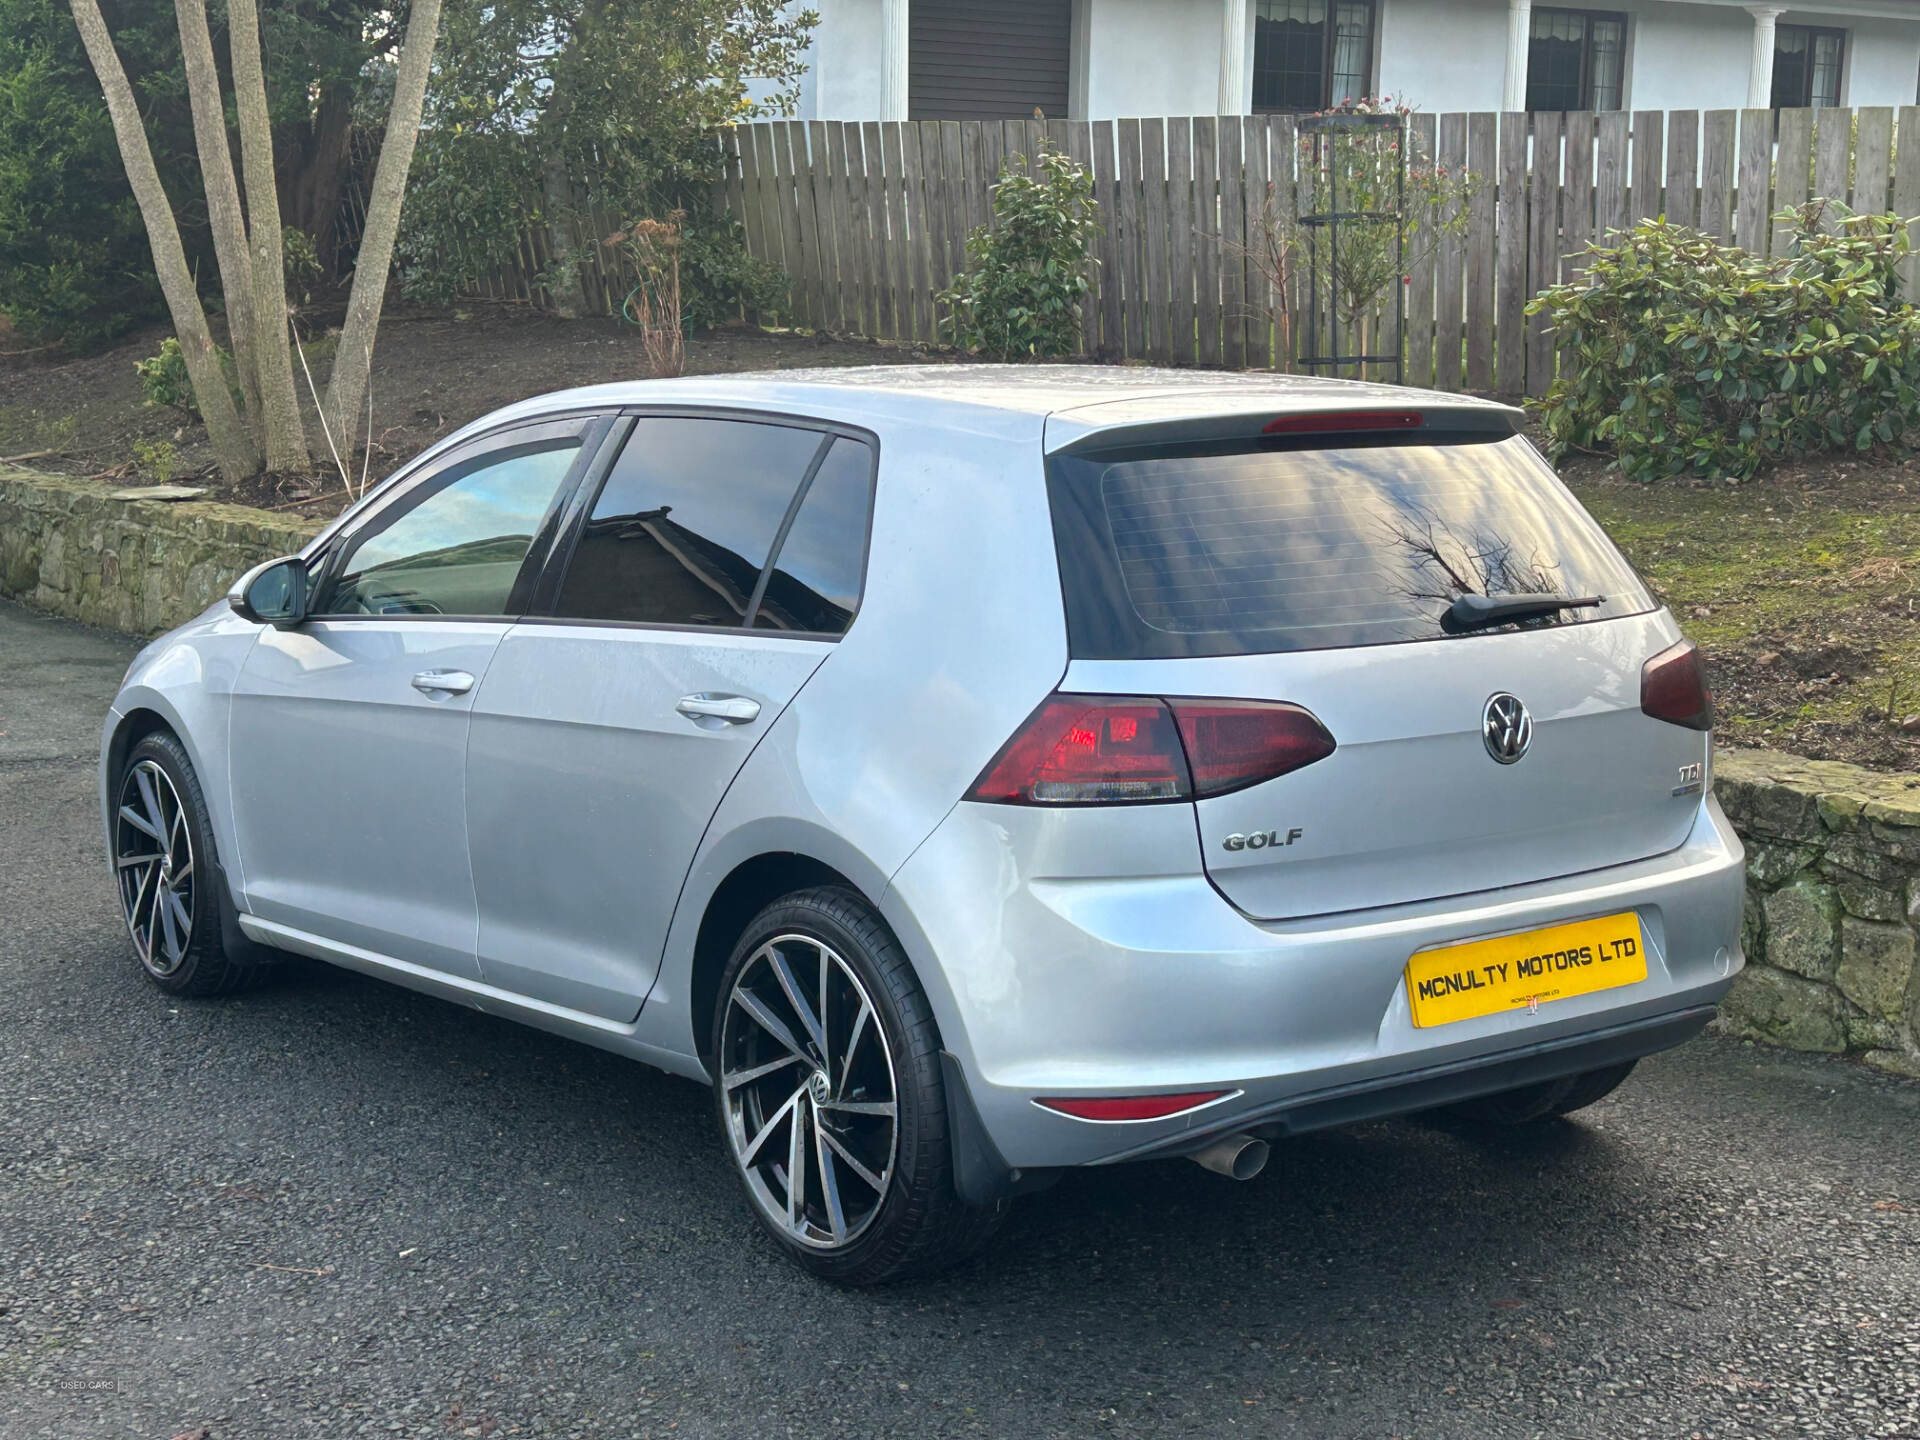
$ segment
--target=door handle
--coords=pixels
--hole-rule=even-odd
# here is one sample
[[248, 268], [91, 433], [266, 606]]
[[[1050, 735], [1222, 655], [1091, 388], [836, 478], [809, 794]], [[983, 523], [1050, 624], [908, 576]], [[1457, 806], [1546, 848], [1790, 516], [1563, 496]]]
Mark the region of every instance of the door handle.
[[745, 697], [702, 692], [682, 697], [675, 707], [679, 713], [695, 721], [710, 720], [726, 724], [743, 724], [753, 722], [760, 715], [761, 705], [756, 701]]
[[411, 680], [412, 687], [424, 694], [462, 694], [470, 690], [475, 682], [474, 675], [464, 671], [448, 669], [434, 669], [418, 673]]

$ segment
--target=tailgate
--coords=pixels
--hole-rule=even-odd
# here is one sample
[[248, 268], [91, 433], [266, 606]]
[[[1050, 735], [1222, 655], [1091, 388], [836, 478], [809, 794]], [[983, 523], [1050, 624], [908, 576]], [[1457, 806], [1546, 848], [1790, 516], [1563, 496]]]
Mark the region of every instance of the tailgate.
[[[1371, 649], [1162, 661], [1151, 665], [1074, 662], [1064, 685], [1072, 691], [1283, 700], [1310, 709], [1336, 738], [1335, 753], [1298, 771], [1196, 804], [1203, 859], [1210, 878], [1234, 905], [1260, 919], [1282, 919], [1414, 901], [1525, 883], [1636, 860], [1680, 846], [1693, 825], [1708, 746], [1705, 734], [1650, 718], [1639, 711], [1640, 665], [1678, 638], [1673, 621], [1662, 612], [1600, 623]], [[1512, 694], [1528, 708], [1532, 739], [1521, 759], [1503, 764], [1490, 753], [1483, 726], [1486, 702], [1494, 694]]]
[[1139, 431], [1052, 457], [1048, 473], [1073, 660], [1062, 686], [1067, 692], [1279, 702], [1308, 709], [1334, 737], [1333, 753], [1195, 802], [1207, 873], [1249, 915], [1282, 918], [1393, 904], [1517, 884], [1633, 861], [1680, 845], [1698, 808], [1710, 742], [1699, 714], [1666, 722], [1642, 712], [1642, 667], [1681, 636], [1598, 527], [1524, 439], [1473, 414], [1347, 412], [1282, 416], [1258, 434], [1209, 439]]

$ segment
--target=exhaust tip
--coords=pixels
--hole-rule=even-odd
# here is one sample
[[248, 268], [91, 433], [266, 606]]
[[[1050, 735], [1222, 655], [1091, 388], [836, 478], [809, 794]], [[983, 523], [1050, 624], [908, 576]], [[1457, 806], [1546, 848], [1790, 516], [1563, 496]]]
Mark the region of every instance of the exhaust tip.
[[1243, 1133], [1222, 1137], [1192, 1155], [1192, 1159], [1204, 1168], [1237, 1181], [1251, 1180], [1265, 1168], [1270, 1152], [1267, 1142]]

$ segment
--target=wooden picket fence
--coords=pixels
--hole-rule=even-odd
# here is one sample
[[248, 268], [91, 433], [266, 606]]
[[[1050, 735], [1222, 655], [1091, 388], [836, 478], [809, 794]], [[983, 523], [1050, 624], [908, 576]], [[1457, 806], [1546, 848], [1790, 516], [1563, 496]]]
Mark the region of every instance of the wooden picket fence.
[[[1266, 277], [1249, 260], [1264, 208], [1294, 206], [1299, 136], [1292, 116], [1061, 121], [855, 123], [775, 121], [727, 131], [726, 207], [742, 222], [750, 251], [791, 276], [790, 324], [898, 341], [936, 342], [946, 336], [936, 297], [964, 267], [966, 236], [991, 220], [989, 188], [1010, 156], [1035, 157], [1043, 140], [1090, 168], [1102, 221], [1082, 342], [1088, 356], [1208, 366], [1294, 369], [1302, 336], [1286, 345]], [[1920, 216], [1920, 107], [1858, 109], [1415, 115], [1410, 121], [1415, 160], [1471, 175], [1464, 222], [1442, 227], [1438, 245], [1412, 247], [1404, 350], [1406, 383], [1509, 396], [1544, 393], [1559, 361], [1548, 326], [1523, 308], [1542, 287], [1573, 276], [1586, 246], [1645, 217], [1663, 215], [1764, 254], [1776, 243], [1771, 215], [1815, 196], [1844, 201], [1857, 210]]]

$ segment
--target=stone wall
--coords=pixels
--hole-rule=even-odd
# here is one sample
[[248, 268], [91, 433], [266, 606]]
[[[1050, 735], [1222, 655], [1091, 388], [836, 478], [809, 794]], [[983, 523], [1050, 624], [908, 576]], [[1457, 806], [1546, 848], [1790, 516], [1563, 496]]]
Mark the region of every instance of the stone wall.
[[62, 616], [136, 635], [156, 634], [194, 616], [224, 594], [234, 579], [262, 560], [301, 549], [321, 527], [316, 523], [229, 504], [112, 499], [113, 488], [93, 482], [0, 467], [0, 593]]
[[1715, 759], [1715, 792], [1748, 847], [1748, 885], [1743, 932], [1749, 968], [1737, 978], [1717, 1024], [1726, 1032], [1803, 1050], [1854, 1054], [1883, 1069], [1920, 1077], [1920, 975], [1916, 975], [1916, 926], [1920, 926], [1920, 777], [1872, 772], [1843, 763], [1812, 761], [1769, 751], [1722, 751]]

